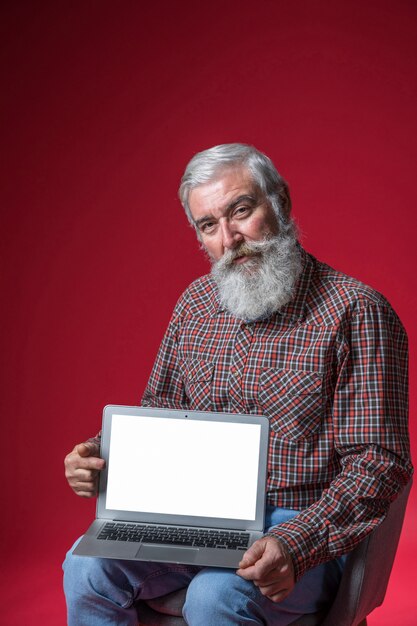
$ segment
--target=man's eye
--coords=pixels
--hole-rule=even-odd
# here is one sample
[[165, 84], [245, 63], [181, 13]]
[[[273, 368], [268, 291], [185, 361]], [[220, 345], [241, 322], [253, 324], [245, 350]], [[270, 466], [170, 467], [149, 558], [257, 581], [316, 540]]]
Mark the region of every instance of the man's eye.
[[245, 215], [249, 212], [249, 207], [245, 206], [240, 206], [235, 209], [234, 214], [235, 215], [238, 217]]
[[200, 230], [203, 232], [211, 232], [214, 228], [215, 225], [214, 222], [205, 222], [200, 226]]

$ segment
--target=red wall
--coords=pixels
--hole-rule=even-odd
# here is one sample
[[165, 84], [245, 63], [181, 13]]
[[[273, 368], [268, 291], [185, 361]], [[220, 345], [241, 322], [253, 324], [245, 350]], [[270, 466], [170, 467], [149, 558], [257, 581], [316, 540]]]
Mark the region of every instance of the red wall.
[[[83, 530], [93, 513], [93, 505], [75, 497], [66, 486], [62, 469], [63, 456], [77, 442], [98, 431], [102, 407], [108, 403], [138, 403], [174, 302], [187, 283], [208, 269], [175, 196], [184, 165], [195, 152], [221, 142], [248, 141], [269, 154], [290, 184], [295, 212], [305, 247], [326, 262], [374, 286], [388, 297], [408, 329], [411, 349], [411, 417], [415, 413], [416, 281], [415, 205], [416, 165], [416, 3], [381, 0], [223, 2], [212, 0], [199, 7], [192, 1], [154, 3], [95, 1], [2, 2], [0, 25], [2, 128], [1, 143], [2, 363], [2, 493], [7, 506], [5, 553], [13, 564], [53, 563], [58, 581], [58, 565], [65, 548]], [[15, 556], [16, 537], [32, 513], [32, 539], [25, 533]], [[58, 522], [51, 547], [46, 547], [46, 529]], [[409, 524], [404, 534], [408, 553], [413, 540]]]

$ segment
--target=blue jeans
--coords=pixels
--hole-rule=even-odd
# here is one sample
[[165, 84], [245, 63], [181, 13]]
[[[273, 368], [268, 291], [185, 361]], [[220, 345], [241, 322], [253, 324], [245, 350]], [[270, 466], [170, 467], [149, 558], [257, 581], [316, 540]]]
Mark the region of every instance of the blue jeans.
[[[344, 557], [309, 570], [300, 580], [287, 598], [278, 604], [263, 596], [253, 583], [245, 580], [235, 574], [234, 570], [179, 565], [73, 556], [71, 550], [67, 555], [64, 565], [64, 587], [68, 610], [68, 626], [104, 626], [108, 625], [137, 626], [137, 618], [134, 603], [138, 600], [158, 597], [189, 585], [183, 614], [188, 625], [196, 626], [261, 625], [285, 626], [304, 614], [315, 612], [327, 606], [333, 600], [339, 584], [344, 563]], [[277, 525], [296, 515], [296, 511], [267, 507], [266, 528]]]

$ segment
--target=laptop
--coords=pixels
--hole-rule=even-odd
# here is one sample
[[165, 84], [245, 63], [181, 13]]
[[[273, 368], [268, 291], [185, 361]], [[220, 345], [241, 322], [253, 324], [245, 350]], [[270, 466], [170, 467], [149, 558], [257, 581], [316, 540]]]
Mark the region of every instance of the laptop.
[[236, 568], [244, 553], [251, 544], [263, 535], [265, 510], [269, 420], [263, 416], [160, 409], [111, 405], [104, 408], [101, 453], [107, 465], [100, 475], [96, 519], [75, 549], [73, 554], [94, 557], [190, 564], [201, 566]]

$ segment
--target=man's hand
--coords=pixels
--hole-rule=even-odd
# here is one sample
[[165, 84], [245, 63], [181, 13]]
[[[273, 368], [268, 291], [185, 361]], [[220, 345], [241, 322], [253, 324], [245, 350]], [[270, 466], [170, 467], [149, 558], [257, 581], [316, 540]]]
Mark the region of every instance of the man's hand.
[[286, 598], [292, 590], [295, 584], [294, 570], [292, 561], [283, 544], [273, 537], [263, 537], [255, 542], [246, 552], [239, 564], [240, 567], [236, 573], [246, 580], [251, 580], [260, 589], [261, 593], [274, 602], [279, 602]]
[[92, 442], [85, 442], [75, 446], [72, 452], [67, 455], [65, 459], [65, 475], [69, 484], [76, 494], [80, 496], [89, 498], [94, 497], [97, 493], [99, 472], [104, 468], [105, 461], [99, 457], [99, 446]]

